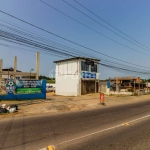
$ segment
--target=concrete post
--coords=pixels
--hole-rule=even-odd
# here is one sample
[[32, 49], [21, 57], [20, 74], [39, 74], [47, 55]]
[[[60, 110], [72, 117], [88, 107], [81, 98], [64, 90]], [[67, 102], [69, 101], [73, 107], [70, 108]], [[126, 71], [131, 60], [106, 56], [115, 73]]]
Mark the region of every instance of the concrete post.
[[116, 77], [116, 92], [119, 92], [118, 81]]
[[[3, 61], [4, 60], [0, 59], [0, 71], [2, 71]], [[2, 79], [2, 75], [0, 75], [0, 92], [1, 90]]]
[[140, 97], [140, 77], [139, 80], [139, 94], [138, 94]]
[[[14, 72], [16, 72], [17, 68], [17, 57], [15, 55], [14, 60]], [[14, 81], [16, 81], [16, 75], [14, 75]]]
[[134, 80], [134, 93], [135, 91], [135, 78]]
[[36, 52], [36, 80], [39, 80], [39, 69], [40, 57], [40, 53], [38, 52]]

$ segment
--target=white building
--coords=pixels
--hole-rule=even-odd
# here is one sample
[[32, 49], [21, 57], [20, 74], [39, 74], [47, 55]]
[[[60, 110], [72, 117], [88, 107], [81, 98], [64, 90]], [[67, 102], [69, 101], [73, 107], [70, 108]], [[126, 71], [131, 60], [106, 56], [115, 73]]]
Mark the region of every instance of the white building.
[[79, 57], [74, 57], [76, 58], [72, 58], [63, 60], [56, 61], [53, 63], [56, 63], [56, 95], [73, 96], [83, 95], [85, 94], [94, 93], [98, 92], [99, 88], [99, 64], [98, 64], [100, 60], [96, 59], [87, 58]]

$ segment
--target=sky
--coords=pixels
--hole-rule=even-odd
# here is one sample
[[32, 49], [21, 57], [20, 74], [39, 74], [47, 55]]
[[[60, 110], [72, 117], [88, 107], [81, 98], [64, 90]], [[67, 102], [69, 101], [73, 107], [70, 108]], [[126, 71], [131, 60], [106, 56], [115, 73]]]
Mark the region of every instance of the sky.
[[[147, 55], [142, 54], [120, 45], [100, 35], [93, 31], [70, 19], [51, 8], [46, 5], [39, 0], [0, 0], [0, 10], [6, 12], [42, 28], [49, 31], [78, 43], [95, 50], [116, 58], [136, 64], [144, 66], [149, 68], [150, 60], [150, 52], [146, 51], [143, 49], [131, 43], [109, 31], [103, 27], [91, 20], [68, 5], [61, 0], [42, 0], [49, 4], [70, 16], [79, 21], [83, 23], [97, 31], [127, 46], [139, 51], [146, 53]], [[149, 5], [150, 7], [150, 0], [126, 0], [122, 1], [118, 0], [77, 0], [86, 7], [109, 23], [117, 28], [137, 41], [150, 48], [149, 36], [150, 38], [150, 20], [149, 16], [150, 12]], [[15, 50], [10, 48], [5, 47], [0, 45], [0, 59], [3, 59], [3, 68], [13, 67], [13, 62], [14, 56], [18, 56], [18, 64], [17, 69], [23, 71], [30, 71], [32, 68], [35, 69], [35, 53], [31, 53], [24, 51]], [[77, 49], [81, 48], [75, 45], [74, 45], [56, 37], [21, 22], [2, 13], [0, 13], [0, 18], [11, 22], [33, 31], [52, 40], [68, 45]], [[53, 61], [62, 59], [64, 58], [51, 55], [47, 55], [41, 54], [40, 63], [40, 75], [49, 76], [50, 71], [56, 67]], [[122, 73], [100, 66], [100, 78], [105, 79], [109, 77], [122, 76], [131, 76], [127, 73]], [[102, 24], [112, 29], [113, 29], [101, 20], [96, 17], [92, 15], [72, 0], [65, 0]], [[108, 58], [98, 54], [91, 52], [93, 56], [100, 58], [108, 59]], [[0, 38], [0, 43], [3, 42]], [[84, 51], [89, 52], [86, 50], [80, 49]]]

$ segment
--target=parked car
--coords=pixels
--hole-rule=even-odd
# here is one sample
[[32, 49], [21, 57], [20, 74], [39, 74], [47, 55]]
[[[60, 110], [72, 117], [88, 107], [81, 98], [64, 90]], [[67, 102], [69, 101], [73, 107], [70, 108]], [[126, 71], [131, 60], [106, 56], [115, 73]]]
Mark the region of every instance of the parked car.
[[46, 92], [55, 92], [55, 87], [51, 86], [46, 86]]

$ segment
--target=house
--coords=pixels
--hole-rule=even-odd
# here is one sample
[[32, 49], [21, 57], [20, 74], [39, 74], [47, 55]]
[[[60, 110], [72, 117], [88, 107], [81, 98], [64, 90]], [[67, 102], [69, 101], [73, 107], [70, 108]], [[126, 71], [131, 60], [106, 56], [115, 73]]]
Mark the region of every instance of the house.
[[85, 95], [83, 94], [95, 93], [99, 91], [99, 61], [101, 60], [90, 58], [79, 57], [75, 57], [73, 58], [55, 61], [54, 63], [56, 63], [56, 78], [55, 76], [56, 84], [56, 93], [57, 95], [72, 96]]

